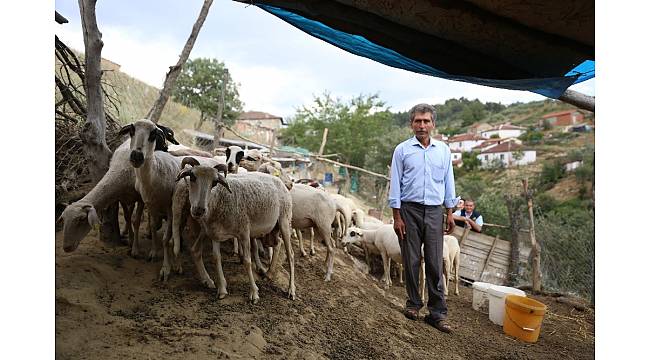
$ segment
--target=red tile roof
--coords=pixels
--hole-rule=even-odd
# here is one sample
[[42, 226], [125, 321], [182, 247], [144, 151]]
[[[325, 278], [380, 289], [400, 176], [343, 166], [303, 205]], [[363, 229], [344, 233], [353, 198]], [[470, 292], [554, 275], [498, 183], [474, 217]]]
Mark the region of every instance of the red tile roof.
[[520, 145], [512, 142], [507, 142], [500, 144], [488, 149], [481, 152], [481, 154], [494, 153], [506, 152], [515, 151], [522, 151], [523, 149], [524, 148]]
[[487, 140], [487, 139], [477, 135], [473, 134], [459, 134], [448, 139], [448, 142], [455, 142], [473, 140]]
[[496, 126], [482, 132], [494, 131], [499, 130], [524, 130], [527, 128], [512, 125], [508, 124], [503, 124]]
[[567, 110], [550, 113], [542, 116], [544, 119], [557, 116], [574, 113], [575, 112], [579, 112], [578, 110], [574, 109], [572, 110]]
[[238, 120], [261, 120], [278, 119], [282, 119], [282, 117], [273, 115], [268, 113], [257, 111], [247, 111], [249, 112], [244, 112], [239, 115]]

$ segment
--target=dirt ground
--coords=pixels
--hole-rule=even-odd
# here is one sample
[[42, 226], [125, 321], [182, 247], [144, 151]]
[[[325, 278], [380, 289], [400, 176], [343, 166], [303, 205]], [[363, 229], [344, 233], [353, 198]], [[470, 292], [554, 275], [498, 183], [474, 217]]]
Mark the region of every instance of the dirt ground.
[[[162, 261], [149, 262], [129, 257], [127, 246], [110, 247], [102, 243], [92, 234], [85, 238], [75, 252], [65, 254], [62, 249], [62, 232], [56, 232], [56, 344], [56, 359], [186, 359], [455, 359], [594, 359], [594, 314], [592, 308], [582, 312], [548, 297], [534, 297], [549, 306], [537, 344], [529, 344], [506, 336], [500, 327], [491, 323], [487, 316], [471, 308], [472, 291], [470, 287], [460, 286], [460, 296], [450, 295], [448, 299], [449, 319], [455, 331], [452, 335], [440, 333], [421, 320], [416, 322], [406, 319], [401, 312], [405, 298], [405, 290], [394, 277], [390, 291], [384, 291], [377, 280], [379, 273], [364, 274], [360, 261], [337, 250], [333, 279], [329, 284], [324, 282], [325, 247], [319, 246], [314, 257], [300, 258], [295, 240], [297, 300], [287, 300], [286, 286], [279, 286], [264, 278], [257, 280], [261, 302], [254, 306], [247, 302], [249, 281], [228, 243], [221, 246], [229, 294], [224, 300], [217, 300], [216, 289], [206, 289], [200, 285], [188, 253], [183, 254], [184, 274], [173, 274], [167, 283], [158, 282], [157, 275]], [[206, 246], [206, 266], [212, 278], [217, 281], [213, 263]], [[149, 249], [146, 242], [141, 249]]]

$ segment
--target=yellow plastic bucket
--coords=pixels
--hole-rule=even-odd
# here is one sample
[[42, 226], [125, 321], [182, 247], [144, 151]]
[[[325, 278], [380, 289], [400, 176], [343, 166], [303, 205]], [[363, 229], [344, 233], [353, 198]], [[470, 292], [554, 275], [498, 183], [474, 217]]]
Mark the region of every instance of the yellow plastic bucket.
[[543, 319], [547, 306], [540, 302], [530, 298], [514, 295], [507, 295], [505, 299], [505, 313], [503, 325], [503, 329], [506, 334], [517, 338], [529, 343], [533, 343], [537, 341], [540, 331]]

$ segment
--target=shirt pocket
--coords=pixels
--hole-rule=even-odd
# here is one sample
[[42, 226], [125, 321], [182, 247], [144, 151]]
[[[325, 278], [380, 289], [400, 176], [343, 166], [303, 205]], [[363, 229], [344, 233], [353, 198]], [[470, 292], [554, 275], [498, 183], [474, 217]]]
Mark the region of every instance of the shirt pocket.
[[443, 164], [442, 158], [441, 160], [439, 156], [437, 157], [432, 157], [431, 159], [427, 159], [427, 165], [430, 171], [431, 177], [433, 181], [439, 184], [443, 184], [446, 174], [446, 168]]

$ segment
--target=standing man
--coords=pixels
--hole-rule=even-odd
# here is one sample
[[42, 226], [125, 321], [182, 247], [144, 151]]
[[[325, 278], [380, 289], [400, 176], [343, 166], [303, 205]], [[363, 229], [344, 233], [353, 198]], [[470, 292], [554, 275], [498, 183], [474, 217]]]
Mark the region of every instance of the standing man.
[[470, 229], [476, 232], [481, 232], [483, 224], [483, 220], [482, 216], [479, 212], [475, 210], [475, 202], [469, 198], [465, 200], [465, 207], [454, 212], [453, 217], [455, 221], [455, 224], [464, 228], [466, 224], [470, 226]]
[[392, 160], [389, 201], [389, 205], [393, 209], [394, 229], [399, 239], [406, 279], [407, 298], [404, 314], [409, 319], [416, 320], [423, 305], [418, 289], [418, 278], [422, 245], [424, 245], [424, 257], [428, 295], [427, 305], [429, 313], [424, 319], [426, 323], [445, 333], [451, 333], [451, 328], [446, 320], [447, 308], [443, 291], [442, 264], [444, 212], [448, 213], [444, 232], [450, 234], [455, 226], [451, 212], [458, 201], [455, 194], [454, 179], [450, 149], [445, 143], [433, 139], [430, 134], [435, 127], [436, 113], [433, 107], [427, 104], [418, 104], [410, 110], [410, 124], [415, 136], [401, 143], [395, 148]]

